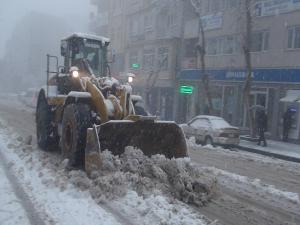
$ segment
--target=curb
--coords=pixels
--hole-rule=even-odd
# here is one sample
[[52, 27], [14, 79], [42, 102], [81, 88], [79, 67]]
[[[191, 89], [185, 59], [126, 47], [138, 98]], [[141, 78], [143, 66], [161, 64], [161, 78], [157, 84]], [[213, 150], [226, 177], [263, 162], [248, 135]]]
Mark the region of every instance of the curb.
[[241, 150], [250, 152], [267, 156], [272, 157], [283, 160], [288, 161], [299, 163], [300, 163], [300, 158], [298, 158], [290, 156], [280, 154], [264, 151], [257, 149], [243, 146], [237, 145], [235, 147]]

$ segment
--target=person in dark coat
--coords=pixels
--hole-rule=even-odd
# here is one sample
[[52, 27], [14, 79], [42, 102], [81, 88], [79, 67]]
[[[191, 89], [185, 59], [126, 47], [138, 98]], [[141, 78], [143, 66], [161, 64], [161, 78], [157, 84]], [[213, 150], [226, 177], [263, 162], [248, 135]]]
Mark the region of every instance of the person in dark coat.
[[288, 140], [289, 131], [290, 131], [292, 124], [293, 111], [290, 109], [286, 109], [288, 110], [284, 113], [283, 118], [283, 141], [287, 142]]
[[258, 130], [259, 136], [258, 145], [260, 145], [262, 141], [263, 142], [263, 146], [266, 147], [267, 147], [267, 143], [265, 137], [265, 133], [267, 129], [267, 122], [268, 120], [266, 112], [263, 110], [258, 110], [256, 116], [256, 125]]

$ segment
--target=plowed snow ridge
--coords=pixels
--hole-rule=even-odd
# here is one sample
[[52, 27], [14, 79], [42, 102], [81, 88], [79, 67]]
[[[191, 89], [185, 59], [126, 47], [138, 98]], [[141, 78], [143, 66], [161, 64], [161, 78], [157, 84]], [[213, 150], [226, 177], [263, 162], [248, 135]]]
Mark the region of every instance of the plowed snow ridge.
[[[101, 178], [90, 179], [81, 171], [66, 171], [64, 162], [60, 162], [58, 157], [42, 152], [31, 146], [26, 145], [23, 139], [5, 126], [3, 121], [0, 125], [0, 150], [10, 162], [11, 169], [16, 175], [41, 216], [49, 224], [99, 224], [99, 220], [103, 224], [127, 224], [112, 212], [108, 212], [100, 206], [103, 203], [117, 210], [119, 214], [128, 218], [131, 224], [160, 224], [169, 225], [191, 224], [204, 225], [212, 223], [178, 199], [196, 204], [204, 204], [211, 198], [213, 191], [209, 189], [215, 185], [215, 179], [199, 174], [195, 170], [191, 170], [194, 175], [194, 179], [188, 179], [187, 166], [191, 166], [189, 160], [175, 161], [169, 160], [169, 166], [174, 166], [184, 173], [173, 180], [169, 180], [170, 172], [163, 172], [158, 165], [167, 161], [162, 155], [155, 158], [157, 166], [151, 166], [147, 158], [140, 156], [141, 152], [133, 149], [128, 149], [127, 153], [121, 158], [114, 157], [107, 152], [103, 153], [106, 157], [110, 157], [112, 161], [108, 160], [104, 167], [109, 170], [109, 164], [114, 162], [114, 169], [101, 172]], [[142, 161], [144, 175], [134, 170], [141, 169], [131, 157], [137, 157]], [[171, 189], [168, 185], [178, 183], [171, 195], [164, 195]], [[123, 165], [117, 166], [117, 161], [123, 161]], [[200, 189], [201, 193], [194, 193]], [[162, 181], [167, 182], [162, 185]]]

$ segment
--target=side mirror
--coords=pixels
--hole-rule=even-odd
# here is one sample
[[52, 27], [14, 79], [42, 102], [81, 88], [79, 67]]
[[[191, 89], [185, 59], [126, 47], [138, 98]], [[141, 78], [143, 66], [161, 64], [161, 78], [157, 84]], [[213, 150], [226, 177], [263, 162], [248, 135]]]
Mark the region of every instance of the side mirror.
[[66, 71], [65, 67], [60, 67], [59, 71], [61, 74], [65, 74], [66, 72]]
[[67, 41], [63, 40], [62, 42], [61, 40], [61, 56], [66, 56], [67, 54]]

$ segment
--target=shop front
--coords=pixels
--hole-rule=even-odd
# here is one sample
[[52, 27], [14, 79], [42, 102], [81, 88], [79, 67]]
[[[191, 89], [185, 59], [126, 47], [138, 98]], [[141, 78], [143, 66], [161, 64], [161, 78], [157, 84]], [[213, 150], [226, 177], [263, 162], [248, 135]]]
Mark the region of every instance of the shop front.
[[[300, 69], [254, 69], [252, 74], [251, 105], [260, 105], [264, 107], [268, 116], [268, 134], [274, 139], [281, 139], [282, 133], [282, 116], [287, 105], [280, 100], [286, 95], [288, 90], [300, 90]], [[247, 118], [247, 113], [244, 108], [243, 93], [244, 81], [246, 77], [246, 72], [242, 70], [207, 70], [210, 77], [210, 88], [214, 110], [214, 115], [222, 117], [235, 126], [237, 126], [246, 131], [249, 126]], [[200, 70], [183, 70], [178, 77], [178, 90], [183, 86], [192, 86], [194, 91], [190, 94], [184, 94], [177, 91], [177, 97], [178, 101], [177, 108], [177, 116], [176, 118], [178, 122], [185, 122], [196, 115], [205, 114], [206, 103], [201, 90], [201, 77], [202, 75]], [[299, 139], [299, 130], [298, 135], [294, 135], [294, 139]]]

